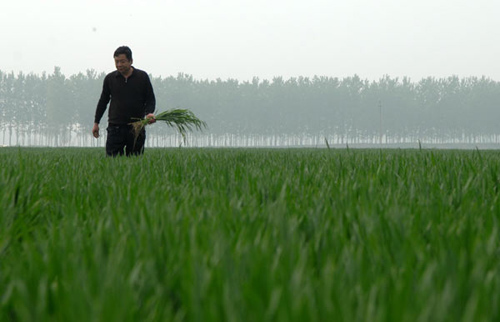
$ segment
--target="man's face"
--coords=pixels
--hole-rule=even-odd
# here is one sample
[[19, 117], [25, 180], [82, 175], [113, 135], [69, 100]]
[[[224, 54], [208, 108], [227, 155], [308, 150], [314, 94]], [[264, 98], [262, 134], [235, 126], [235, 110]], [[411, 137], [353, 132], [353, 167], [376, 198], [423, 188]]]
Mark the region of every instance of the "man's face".
[[117, 70], [122, 74], [127, 75], [130, 70], [132, 64], [132, 60], [128, 60], [125, 54], [121, 54], [119, 55], [114, 57], [115, 61], [115, 65]]

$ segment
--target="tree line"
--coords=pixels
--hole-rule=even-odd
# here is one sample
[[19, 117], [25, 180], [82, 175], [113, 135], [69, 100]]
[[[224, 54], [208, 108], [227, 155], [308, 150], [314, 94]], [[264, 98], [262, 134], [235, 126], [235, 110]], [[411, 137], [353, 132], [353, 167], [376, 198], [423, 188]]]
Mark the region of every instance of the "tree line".
[[[401, 139], [410, 138], [416, 140], [437, 137], [460, 140], [467, 137], [499, 135], [500, 103], [500, 83], [486, 77], [473, 77], [461, 78], [454, 76], [443, 78], [430, 77], [415, 81], [405, 78], [393, 78], [385, 76], [373, 82], [356, 76], [342, 78], [318, 76], [288, 78], [276, 77], [271, 80], [255, 78], [249, 81], [239, 81], [235, 79], [198, 80], [189, 75], [181, 73], [175, 76], [161, 77], [150, 76], [157, 100], [157, 112], [176, 107], [190, 109], [210, 126], [204, 135], [277, 136], [305, 136], [355, 138], [376, 138], [380, 136]], [[91, 70], [66, 77], [58, 66], [51, 74], [16, 73], [0, 71], [0, 118], [2, 145], [62, 145], [78, 136], [78, 145], [90, 145], [92, 141], [90, 135], [95, 109], [101, 90], [105, 74]], [[172, 131], [155, 125], [149, 132], [157, 136], [171, 135]], [[40, 142], [41, 136], [46, 141]]]

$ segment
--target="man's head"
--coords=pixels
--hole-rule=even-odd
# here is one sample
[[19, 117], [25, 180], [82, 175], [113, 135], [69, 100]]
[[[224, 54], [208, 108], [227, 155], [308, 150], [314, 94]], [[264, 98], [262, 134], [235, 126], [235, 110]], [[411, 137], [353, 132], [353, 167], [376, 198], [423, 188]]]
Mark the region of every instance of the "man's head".
[[133, 62], [132, 56], [132, 52], [130, 48], [126, 46], [122, 46], [120, 47], [119, 47], [115, 50], [114, 55], [115, 65], [118, 71], [123, 75], [128, 75], [130, 71], [131, 66]]
[[131, 49], [127, 46], [121, 46], [117, 48], [114, 53], [114, 57], [118, 57], [119, 55], [124, 54], [129, 61], [132, 61], [132, 53]]

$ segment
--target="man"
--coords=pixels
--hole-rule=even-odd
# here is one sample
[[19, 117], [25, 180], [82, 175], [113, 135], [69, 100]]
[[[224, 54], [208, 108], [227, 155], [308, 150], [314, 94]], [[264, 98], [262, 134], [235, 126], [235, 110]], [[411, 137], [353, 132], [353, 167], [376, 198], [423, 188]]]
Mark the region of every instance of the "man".
[[149, 119], [149, 123], [155, 123], [154, 113], [156, 102], [151, 82], [147, 73], [132, 66], [133, 61], [131, 49], [126, 46], [120, 46], [114, 53], [115, 66], [117, 70], [106, 75], [103, 84], [102, 92], [97, 105], [92, 133], [95, 138], [99, 138], [99, 123], [107, 107], [107, 103], [111, 101], [108, 114], [108, 122], [106, 148], [106, 155], [111, 156], [124, 155], [124, 148], [127, 156], [134, 155], [139, 155], [143, 153], [146, 134], [144, 128], [138, 138], [134, 137], [130, 123], [139, 118], [141, 119], [145, 117]]

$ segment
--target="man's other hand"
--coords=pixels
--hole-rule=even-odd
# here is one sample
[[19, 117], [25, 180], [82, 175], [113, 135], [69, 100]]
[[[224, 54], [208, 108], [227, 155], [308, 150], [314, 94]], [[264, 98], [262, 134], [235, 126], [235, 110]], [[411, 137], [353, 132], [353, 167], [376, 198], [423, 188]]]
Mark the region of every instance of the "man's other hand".
[[94, 123], [92, 130], [92, 133], [95, 138], [98, 138], [99, 136], [99, 125], [98, 123]]

